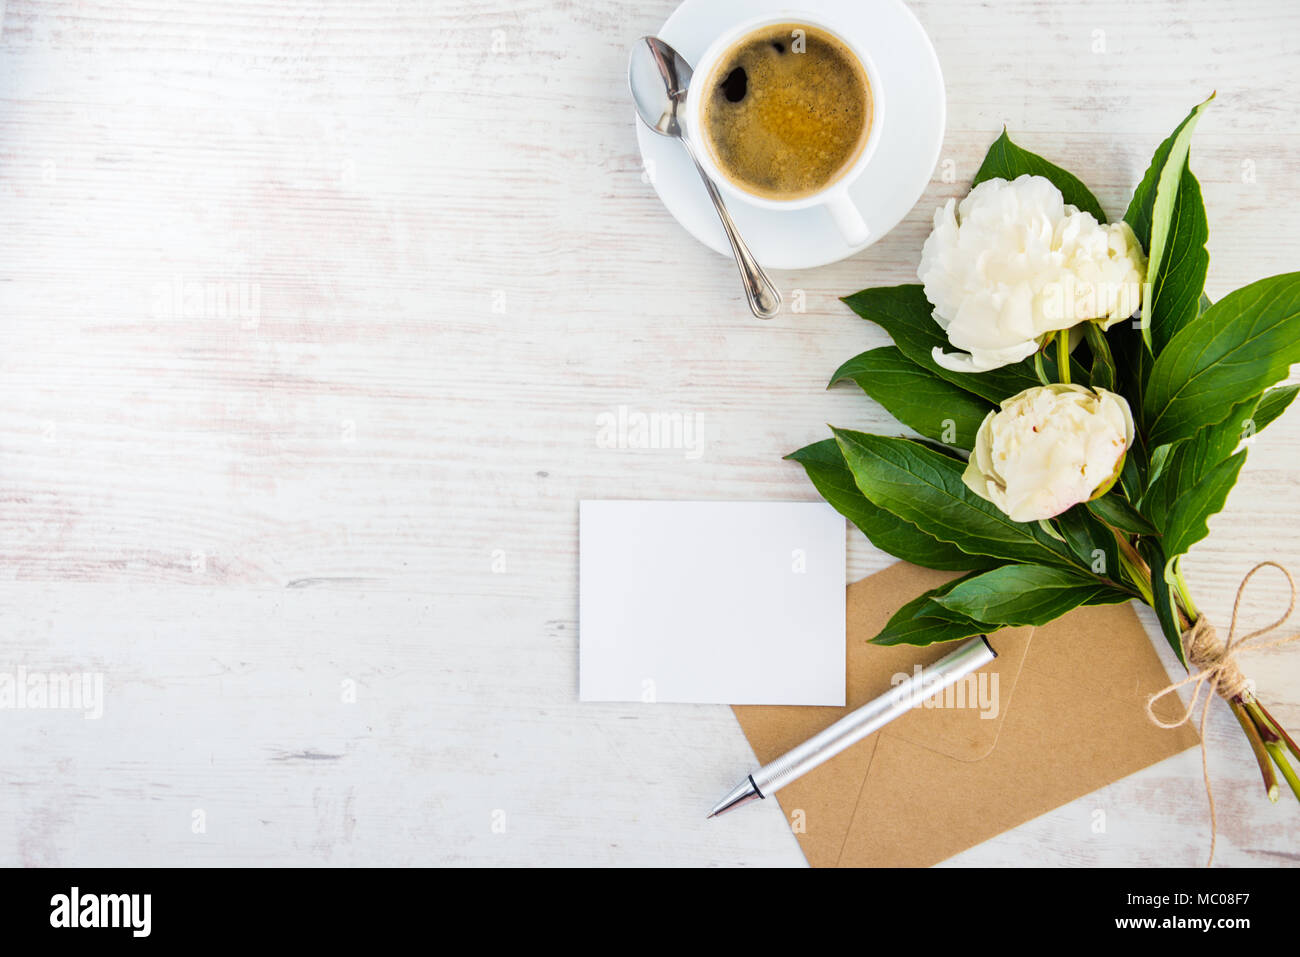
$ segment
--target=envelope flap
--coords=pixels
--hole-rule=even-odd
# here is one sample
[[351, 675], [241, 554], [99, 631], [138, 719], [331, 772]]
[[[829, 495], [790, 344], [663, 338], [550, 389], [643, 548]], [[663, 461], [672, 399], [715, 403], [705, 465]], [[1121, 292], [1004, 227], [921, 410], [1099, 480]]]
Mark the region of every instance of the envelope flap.
[[[1186, 726], [1169, 731], [1150, 723], [1145, 710], [1145, 698], [1170, 680], [1132, 608], [1126, 605], [1086, 607], [1028, 634], [1002, 630], [991, 640], [1005, 660], [1018, 655], [1023, 662], [999, 687], [999, 716], [980, 720], [977, 709], [917, 709], [785, 787], [776, 794], [809, 861], [813, 866], [850, 865], [918, 866], [935, 863], [1062, 804], [1196, 744], [1196, 730]], [[900, 563], [850, 587], [848, 614], [848, 708], [856, 708], [888, 687], [892, 673], [908, 672], [923, 649], [878, 647], [867, 644], [898, 606], [952, 576]], [[736, 708], [741, 725], [761, 762], [766, 763], [842, 716], [846, 708]], [[969, 712], [993, 731], [974, 726], [967, 734], [944, 724], [950, 710]], [[921, 740], [930, 725], [941, 741]], [[997, 741], [991, 752], [982, 752], [986, 741]]]
[[996, 749], [982, 761], [959, 763], [900, 739], [880, 736], [865, 783], [854, 799], [858, 805], [840, 854], [832, 862], [841, 866], [922, 866], [937, 863], [971, 846], [1197, 744], [1196, 730], [1186, 725], [1170, 730], [1151, 723], [1145, 711], [1146, 697], [1169, 681], [1144, 629], [1130, 605], [1082, 607], [1036, 631], [1017, 685], [1017, 706], [1010, 709]]
[[[978, 708], [918, 708], [801, 778], [779, 791], [780, 801], [810, 862], [819, 865], [833, 864], [839, 859], [880, 741], [890, 734], [897, 743], [922, 747], [938, 760], [976, 761], [993, 749], [1024, 659], [1032, 628], [1000, 631], [992, 644], [1000, 657], [985, 669], [998, 673], [996, 715], [981, 719]], [[737, 706], [733, 709], [760, 765], [768, 763], [890, 688], [894, 675], [911, 676], [915, 664], [928, 665], [953, 649], [951, 643], [922, 648], [914, 646], [875, 646], [869, 641], [903, 603], [953, 578], [955, 574], [899, 563], [850, 586], [847, 593], [847, 682], [845, 707]]]

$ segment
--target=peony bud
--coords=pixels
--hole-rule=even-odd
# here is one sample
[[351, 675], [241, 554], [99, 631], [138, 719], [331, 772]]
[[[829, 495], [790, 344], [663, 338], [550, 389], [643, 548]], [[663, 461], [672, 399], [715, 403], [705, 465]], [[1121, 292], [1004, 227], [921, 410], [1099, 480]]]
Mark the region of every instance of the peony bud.
[[1113, 484], [1123, 466], [1125, 454], [1134, 439], [1134, 423], [1128, 403], [1122, 396], [1102, 389], [1093, 390], [1077, 384], [1054, 384], [1030, 388], [1003, 402], [999, 410], [990, 413], [981, 424], [963, 480], [973, 492], [996, 505], [1015, 521], [1029, 522], [1051, 518], [1077, 504], [1103, 495]]

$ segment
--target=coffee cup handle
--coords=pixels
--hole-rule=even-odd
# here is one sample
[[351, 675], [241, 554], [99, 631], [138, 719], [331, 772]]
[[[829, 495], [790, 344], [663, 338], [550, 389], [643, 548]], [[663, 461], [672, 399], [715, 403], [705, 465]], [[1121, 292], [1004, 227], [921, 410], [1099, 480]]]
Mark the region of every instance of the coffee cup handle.
[[827, 201], [827, 207], [837, 227], [848, 245], [859, 246], [867, 242], [871, 235], [870, 229], [848, 192], [845, 190], [833, 196]]

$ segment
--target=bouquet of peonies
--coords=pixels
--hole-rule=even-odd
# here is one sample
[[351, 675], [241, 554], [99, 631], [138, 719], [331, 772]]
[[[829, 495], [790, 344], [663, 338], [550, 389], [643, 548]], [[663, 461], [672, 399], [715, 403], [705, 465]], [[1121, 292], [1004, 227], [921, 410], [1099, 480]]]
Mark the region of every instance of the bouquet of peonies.
[[821, 494], [882, 550], [915, 564], [966, 573], [906, 604], [873, 640], [880, 644], [945, 642], [1016, 626], [1039, 626], [1080, 606], [1138, 600], [1148, 603], [1196, 688], [1185, 722], [1206, 687], [1206, 708], [1216, 692], [1232, 707], [1256, 755], [1271, 799], [1278, 799], [1277, 769], [1300, 799], [1300, 782], [1287, 757], [1300, 759], [1298, 747], [1257, 699], [1232, 659], [1243, 640], [1259, 644], [1260, 633], [1222, 641], [1194, 603], [1179, 566], [1189, 548], [1208, 534], [1207, 519], [1221, 509], [1247, 455], [1240, 445], [1284, 412], [1300, 386], [1276, 386], [1300, 358], [1300, 272], [1259, 280], [1212, 303], [1205, 297], [1208, 228], [1200, 188], [1188, 165], [1190, 138], [1205, 101], [1160, 145], [1122, 220], [1110, 224], [1099, 202], [1076, 177], [1012, 143], [1005, 131], [990, 148], [968, 195], [939, 209], [922, 252], [917, 285], [866, 289], [843, 300], [858, 314], [884, 328], [895, 344], [850, 358], [831, 379], [851, 379], [921, 439], [833, 429], [834, 437], [793, 453]]

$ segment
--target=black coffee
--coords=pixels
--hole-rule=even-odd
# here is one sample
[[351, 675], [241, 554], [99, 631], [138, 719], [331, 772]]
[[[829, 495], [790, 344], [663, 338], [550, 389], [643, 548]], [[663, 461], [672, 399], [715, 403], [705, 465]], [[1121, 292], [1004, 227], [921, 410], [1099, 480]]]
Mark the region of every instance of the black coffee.
[[764, 27], [741, 39], [724, 55], [705, 82], [707, 98], [702, 105], [701, 117], [708, 144], [721, 171], [737, 185], [758, 195], [775, 199], [792, 199], [816, 193], [832, 183], [860, 154], [871, 124], [872, 101], [869, 81], [860, 62], [840, 41], [819, 28], [790, 23]]

